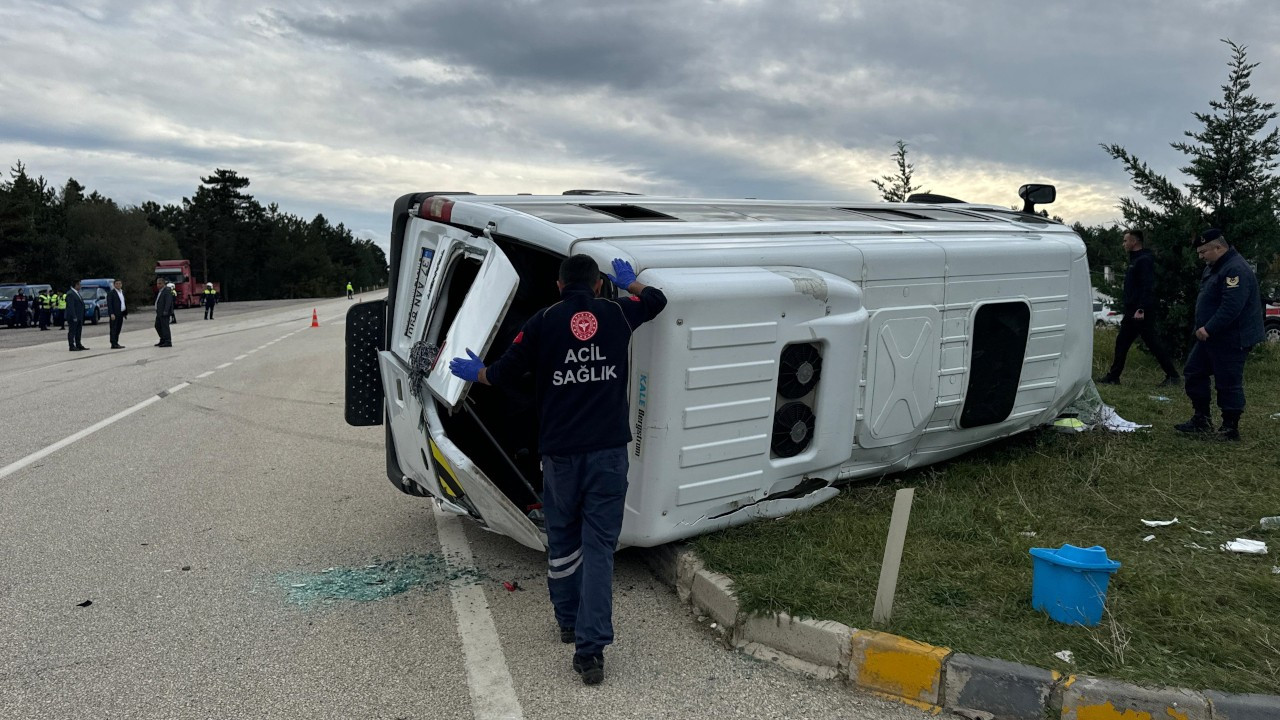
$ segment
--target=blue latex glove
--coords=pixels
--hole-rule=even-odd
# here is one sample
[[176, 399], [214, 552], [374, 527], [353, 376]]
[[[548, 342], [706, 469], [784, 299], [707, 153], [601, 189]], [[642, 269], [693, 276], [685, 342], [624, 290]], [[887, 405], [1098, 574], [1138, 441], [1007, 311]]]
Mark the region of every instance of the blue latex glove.
[[629, 262], [620, 258], [615, 258], [612, 263], [614, 272], [612, 275], [606, 273], [606, 277], [617, 287], [624, 290], [637, 280], [636, 274]]
[[466, 349], [469, 358], [456, 357], [450, 361], [449, 368], [452, 374], [466, 381], [475, 383], [479, 381], [479, 372], [485, 368], [483, 361], [478, 357], [469, 349]]

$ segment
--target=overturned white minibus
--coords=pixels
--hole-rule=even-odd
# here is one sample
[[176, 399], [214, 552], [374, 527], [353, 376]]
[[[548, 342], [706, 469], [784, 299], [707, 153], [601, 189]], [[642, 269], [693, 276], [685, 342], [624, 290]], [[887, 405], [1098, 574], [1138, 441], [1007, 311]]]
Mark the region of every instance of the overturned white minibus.
[[394, 207], [388, 299], [354, 306], [348, 313], [346, 418], [353, 425], [386, 424], [387, 476], [404, 493], [427, 497], [529, 547], [542, 549], [537, 419], [532, 390], [469, 385], [449, 373], [448, 360], [470, 348], [490, 364], [502, 354], [531, 313], [558, 300], [555, 282], [560, 261], [575, 252], [591, 255], [605, 268], [615, 256], [630, 260], [643, 283], [661, 288], [670, 300], [666, 310], [634, 335], [630, 363], [631, 460], [622, 545], [650, 546], [816, 505], [834, 496], [839, 482], [889, 473], [949, 458], [998, 438], [1051, 422], [1088, 382], [1092, 355], [1092, 299], [1084, 244], [1069, 228], [1034, 213], [1032, 203], [1053, 200], [1052, 186], [1023, 186], [1024, 212], [930, 196], [904, 204], [662, 198], [579, 190], [559, 196], [477, 196], [465, 193], [419, 193], [402, 196]]

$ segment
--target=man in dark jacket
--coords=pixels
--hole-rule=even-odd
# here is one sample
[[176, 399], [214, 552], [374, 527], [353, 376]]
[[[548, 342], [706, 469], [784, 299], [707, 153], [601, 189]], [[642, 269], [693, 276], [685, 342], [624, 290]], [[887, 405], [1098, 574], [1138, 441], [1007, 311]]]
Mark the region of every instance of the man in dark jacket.
[[174, 284], [169, 282], [159, 292], [155, 305], [156, 316], [155, 327], [159, 337], [156, 347], [172, 347], [170, 324], [175, 305]]
[[88, 349], [81, 344], [82, 327], [85, 317], [84, 301], [79, 292], [81, 284], [77, 279], [66, 294], [68, 302], [65, 312], [65, 318], [67, 326], [67, 335], [70, 351], [83, 351]]
[[1193, 241], [1198, 255], [1207, 266], [1203, 272], [1195, 310], [1196, 340], [1184, 368], [1186, 394], [1192, 402], [1194, 414], [1190, 420], [1175, 426], [1178, 431], [1186, 433], [1212, 433], [1209, 377], [1213, 376], [1223, 422], [1216, 435], [1221, 440], [1238, 441], [1240, 437], [1238, 426], [1245, 404], [1243, 377], [1245, 360], [1250, 348], [1263, 340], [1263, 311], [1256, 277], [1244, 258], [1230, 246], [1221, 230], [1209, 229]]
[[626, 446], [630, 441], [628, 356], [631, 334], [643, 323], [654, 318], [667, 305], [663, 292], [640, 283], [628, 261], [614, 259], [611, 281], [631, 294], [627, 299], [611, 300], [598, 297], [603, 282], [596, 262], [587, 255], [574, 255], [561, 263], [558, 284], [562, 301], [534, 314], [501, 357], [488, 368], [471, 350], [451, 362], [450, 371], [464, 380], [489, 384], [515, 384], [526, 371], [533, 371], [540, 425], [539, 442], [544, 474], [543, 502], [548, 540], [548, 586], [562, 642], [576, 642], [572, 666], [586, 685], [603, 681], [603, 649], [614, 640], [611, 615], [613, 558], [622, 524], [628, 469]]
[[113, 283], [113, 287], [108, 293], [108, 307], [110, 344], [112, 349], [125, 349], [119, 342], [119, 338], [124, 320], [127, 315], [127, 308], [122, 287], [122, 280], [116, 279]]
[[1123, 315], [1115, 346], [1113, 362], [1108, 373], [1096, 382], [1103, 384], [1119, 384], [1128, 352], [1135, 339], [1140, 336], [1165, 373], [1165, 379], [1158, 385], [1171, 386], [1181, 384], [1177, 371], [1157, 337], [1155, 312], [1158, 306], [1155, 294], [1155, 278], [1154, 259], [1150, 250], [1144, 248], [1144, 233], [1138, 229], [1130, 229], [1123, 235], [1123, 246], [1129, 253], [1129, 263], [1123, 286]]

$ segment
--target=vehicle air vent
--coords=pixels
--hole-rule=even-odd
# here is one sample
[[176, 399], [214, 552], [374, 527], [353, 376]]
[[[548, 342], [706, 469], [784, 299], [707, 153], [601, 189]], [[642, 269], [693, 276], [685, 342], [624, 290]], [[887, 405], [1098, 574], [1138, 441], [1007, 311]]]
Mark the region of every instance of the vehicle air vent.
[[796, 401], [787, 403], [776, 411], [774, 418], [771, 448], [774, 455], [780, 457], [792, 457], [801, 453], [810, 445], [815, 429], [816, 416], [811, 408], [804, 403]]
[[789, 400], [799, 399], [812, 391], [820, 379], [822, 359], [819, 349], [812, 343], [789, 344], [781, 353], [778, 387], [779, 394]]

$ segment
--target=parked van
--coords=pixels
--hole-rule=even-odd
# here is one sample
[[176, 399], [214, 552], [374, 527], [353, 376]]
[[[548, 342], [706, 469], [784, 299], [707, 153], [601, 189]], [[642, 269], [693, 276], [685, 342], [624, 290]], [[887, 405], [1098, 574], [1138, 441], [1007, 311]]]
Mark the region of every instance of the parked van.
[[[464, 193], [419, 193], [402, 196], [394, 207], [389, 297], [355, 306], [348, 311], [346, 419], [352, 425], [386, 424], [387, 477], [406, 494], [434, 497], [439, 505], [532, 548], [543, 548], [537, 427], [532, 390], [468, 384], [450, 374], [448, 360], [471, 349], [489, 364], [497, 359], [533, 312], [558, 300], [557, 267], [569, 254], [588, 253], [604, 268], [617, 256], [632, 262], [642, 282], [662, 289], [670, 302], [662, 314], [633, 335], [630, 364], [631, 461], [621, 545], [650, 546], [813, 506], [837, 495], [837, 484], [945, 460], [1002, 437], [1051, 422], [1089, 382], [1094, 319], [1085, 247], [1070, 228], [1033, 213], [1033, 202], [1052, 202], [1052, 186], [1023, 186], [1024, 213], [929, 195], [926, 202], [900, 204], [667, 198], [581, 192], [562, 196], [476, 196]], [[627, 294], [605, 282], [604, 295]]]
[[95, 325], [103, 318], [109, 316], [108, 301], [108, 293], [113, 289], [114, 279], [108, 278], [82, 279], [80, 293], [85, 306], [85, 321]]

